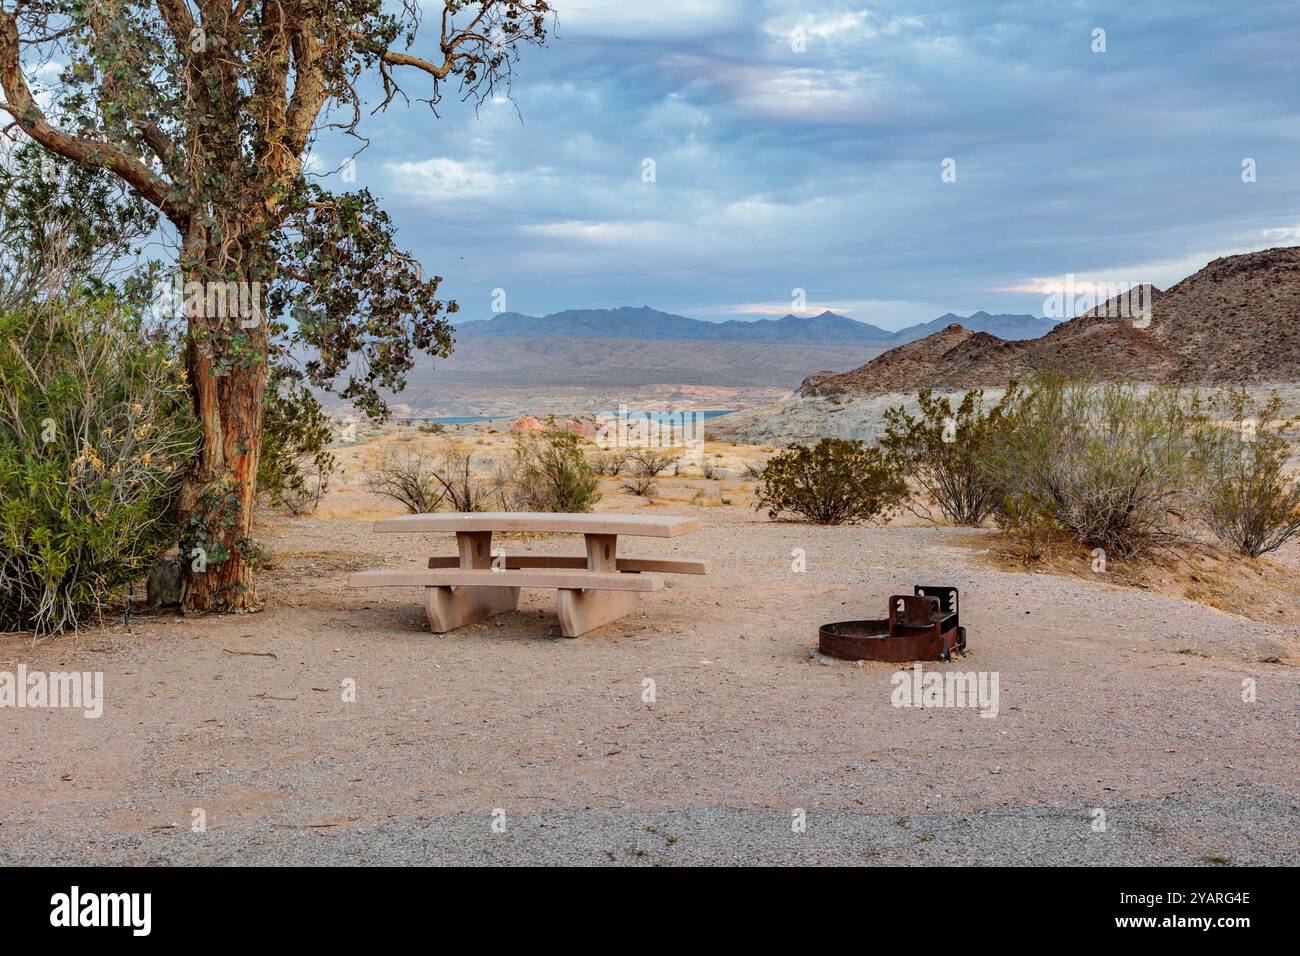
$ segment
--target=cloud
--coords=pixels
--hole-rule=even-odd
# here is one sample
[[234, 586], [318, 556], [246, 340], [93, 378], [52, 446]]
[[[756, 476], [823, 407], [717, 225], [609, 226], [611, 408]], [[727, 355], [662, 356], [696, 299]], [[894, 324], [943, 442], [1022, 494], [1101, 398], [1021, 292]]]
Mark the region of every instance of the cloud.
[[510, 186], [510, 177], [498, 175], [484, 168], [445, 157], [436, 157], [418, 161], [391, 162], [387, 164], [397, 190], [436, 202], [454, 202], [461, 199], [488, 195]]
[[764, 22], [762, 29], [767, 35], [789, 44], [794, 49], [801, 46], [808, 49], [816, 48], [818, 41], [828, 41], [832, 44], [839, 43], [867, 42], [883, 37], [894, 37], [924, 29], [924, 20], [913, 16], [901, 16], [881, 21], [871, 11], [858, 9], [829, 12], [819, 11], [801, 14], [785, 14]]
[[1283, 245], [1292, 245], [1300, 243], [1300, 225], [1295, 226], [1274, 228], [1262, 230], [1261, 235], [1268, 242]]
[[870, 73], [859, 70], [831, 70], [809, 67], [789, 68], [776, 70], [744, 67], [735, 69], [727, 79], [738, 105], [755, 113], [804, 122], [866, 122], [881, 111], [884, 103]]
[[650, 41], [695, 36], [732, 30], [746, 19], [746, 4], [737, 0], [624, 0], [564, 0], [557, 4], [561, 38], [575, 37]]
[[[1092, 285], [1102, 287], [1152, 285], [1164, 290], [1202, 268], [1214, 259], [1240, 254], [1262, 248], [1258, 243], [1237, 245], [1210, 251], [1199, 251], [1176, 257], [1074, 272], [1025, 280], [991, 291], [1030, 294], [1046, 294], [1063, 289], [1071, 282], [1077, 287]], [[1296, 230], [1294, 238], [1300, 239], [1300, 230]], [[1287, 230], [1270, 230], [1267, 232], [1287, 232]]]
[[[1152, 281], [1164, 288], [1223, 253], [1300, 242], [1300, 111], [1293, 94], [1300, 82], [1300, 27], [1281, 3], [1242, 4], [1232, 18], [1192, 16], [1182, 6], [1105, 1], [1048, 8], [1030, 0], [978, 5], [960, 0], [715, 0], [646, 2], [558, 0], [560, 32], [546, 49], [526, 49], [514, 75], [513, 100], [471, 108], [446, 96], [437, 117], [395, 105], [363, 129], [373, 145], [358, 160], [358, 183], [373, 190], [393, 215], [399, 241], [445, 278], [444, 292], [472, 303], [493, 287], [510, 287], [514, 306], [537, 314], [586, 305], [643, 304], [720, 315], [765, 314], [751, 308], [787, 309], [791, 288], [805, 288], [810, 301], [889, 328], [953, 311], [1037, 311], [1045, 281], [1071, 273], [1097, 281]], [[346, 157], [355, 143], [324, 133], [322, 157]], [[1259, 181], [1243, 185], [1239, 165], [1245, 155], [1258, 159]], [[1091, 53], [1091, 29], [1101, 23], [1109, 30], [1106, 54]], [[958, 181], [944, 184], [938, 175], [945, 156], [957, 159]], [[787, 40], [797, 26], [809, 40], [801, 54]], [[645, 158], [656, 160], [656, 182], [641, 181]]]
[[566, 221], [526, 225], [519, 228], [523, 234], [546, 239], [583, 244], [596, 244], [607, 248], [617, 246], [634, 246], [639, 247], [673, 239], [676, 233], [670, 223], [649, 221], [601, 222], [581, 221]]

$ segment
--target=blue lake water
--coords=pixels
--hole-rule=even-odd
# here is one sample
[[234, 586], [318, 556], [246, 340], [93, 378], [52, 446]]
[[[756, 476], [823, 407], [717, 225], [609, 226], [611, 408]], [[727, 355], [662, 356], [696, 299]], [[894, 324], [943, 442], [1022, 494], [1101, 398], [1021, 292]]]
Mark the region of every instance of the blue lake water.
[[[410, 419], [414, 421], [434, 423], [448, 425], [456, 425], [492, 421], [511, 420], [517, 416], [457, 416], [453, 417], [435, 417]], [[629, 417], [640, 417], [655, 420], [678, 413], [668, 412], [641, 412], [629, 411]], [[732, 413], [734, 409], [706, 410], [702, 412], [704, 419], [709, 419]], [[544, 420], [545, 416], [533, 416]]]

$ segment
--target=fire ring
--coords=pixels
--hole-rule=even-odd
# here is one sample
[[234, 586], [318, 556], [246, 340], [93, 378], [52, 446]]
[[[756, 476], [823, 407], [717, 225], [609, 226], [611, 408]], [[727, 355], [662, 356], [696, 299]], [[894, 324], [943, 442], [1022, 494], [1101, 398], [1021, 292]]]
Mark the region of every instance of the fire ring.
[[819, 651], [822, 655], [839, 659], [902, 662], [920, 660], [950, 660], [954, 651], [964, 653], [966, 649], [966, 630], [958, 621], [958, 589], [946, 587], [916, 586], [913, 595], [892, 596], [889, 600], [889, 618], [837, 622], [824, 625], [819, 630]]

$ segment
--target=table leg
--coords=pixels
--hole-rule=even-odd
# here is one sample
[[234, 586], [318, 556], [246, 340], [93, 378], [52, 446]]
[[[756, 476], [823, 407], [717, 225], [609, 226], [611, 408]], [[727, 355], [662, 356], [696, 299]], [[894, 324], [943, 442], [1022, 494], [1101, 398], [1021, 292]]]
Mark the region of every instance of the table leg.
[[[563, 636], [572, 638], [629, 614], [637, 607], [638, 592], [606, 591], [591, 589], [557, 589], [557, 608]], [[585, 534], [588, 571], [617, 571], [616, 554], [617, 536], [612, 534]]]
[[[498, 614], [517, 610], [520, 588], [460, 586], [425, 587], [425, 607], [431, 630], [436, 633], [443, 633]], [[491, 531], [457, 532], [459, 566], [464, 569], [487, 569], [491, 567]]]

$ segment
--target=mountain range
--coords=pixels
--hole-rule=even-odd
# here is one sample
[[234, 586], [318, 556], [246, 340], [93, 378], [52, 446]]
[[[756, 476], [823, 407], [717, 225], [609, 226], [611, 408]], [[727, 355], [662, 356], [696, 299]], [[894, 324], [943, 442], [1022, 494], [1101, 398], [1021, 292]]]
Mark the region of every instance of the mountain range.
[[1015, 341], [952, 323], [926, 337], [894, 347], [856, 369], [845, 373], [819, 372], [805, 378], [801, 394], [831, 396], [1003, 384], [1047, 370], [1093, 379], [1206, 384], [1295, 381], [1300, 378], [1300, 247], [1286, 247], [1220, 258], [1163, 292], [1146, 285], [1138, 296], [1120, 296], [1062, 323], [1040, 338]]
[[490, 319], [467, 321], [456, 327], [457, 337], [617, 339], [775, 343], [794, 345], [823, 345], [846, 344], [888, 347], [916, 340], [954, 323], [1011, 340], [1034, 338], [1044, 335], [1057, 324], [1051, 320], [1026, 314], [990, 314], [982, 310], [964, 318], [952, 313], [894, 332], [829, 311], [812, 316], [786, 315], [777, 319], [713, 322], [694, 319], [643, 306], [608, 309], [569, 310], [538, 317], [515, 312], [502, 313]]

